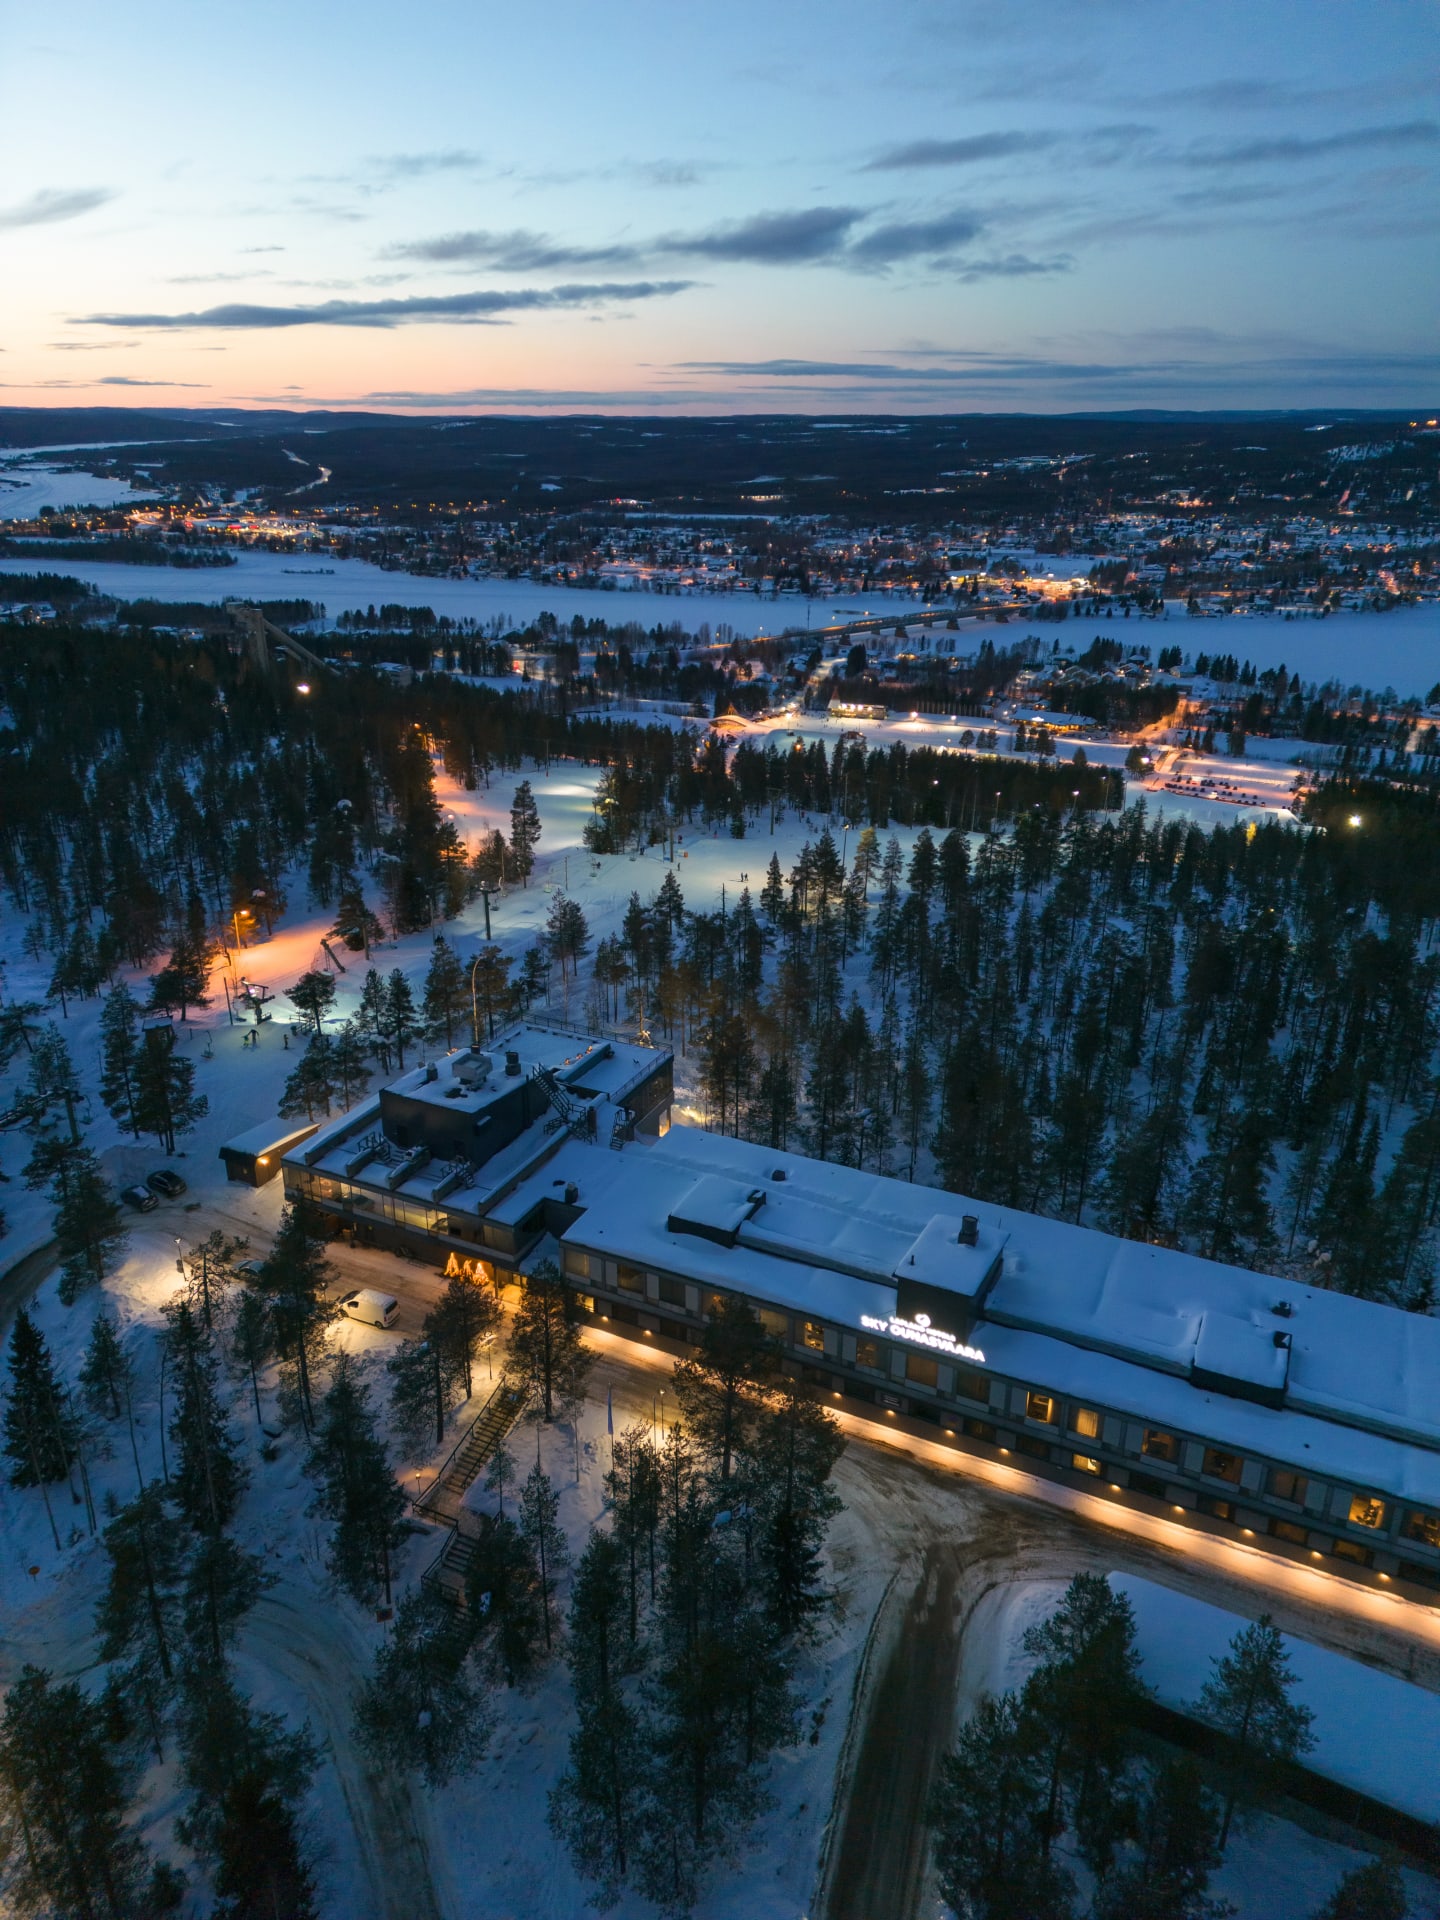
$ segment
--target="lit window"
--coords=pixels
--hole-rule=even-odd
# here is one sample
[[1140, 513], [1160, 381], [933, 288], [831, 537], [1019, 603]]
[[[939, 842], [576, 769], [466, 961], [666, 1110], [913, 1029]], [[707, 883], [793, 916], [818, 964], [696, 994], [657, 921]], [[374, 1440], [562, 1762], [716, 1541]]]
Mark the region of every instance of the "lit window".
[[1239, 1484], [1243, 1464], [1241, 1456], [1214, 1448], [1206, 1448], [1203, 1456], [1202, 1471], [1206, 1476], [1221, 1479], [1233, 1484]]
[[1145, 1455], [1166, 1462], [1174, 1462], [1178, 1451], [1177, 1444], [1174, 1436], [1168, 1432], [1152, 1429], [1145, 1429], [1142, 1450]]
[[1102, 1464], [1098, 1458], [1078, 1453], [1071, 1455], [1071, 1464], [1074, 1469], [1091, 1474], [1098, 1475], [1102, 1472]]
[[806, 1319], [802, 1324], [801, 1344], [812, 1351], [821, 1352], [825, 1351], [824, 1325]]
[[1440, 1548], [1440, 1515], [1420, 1510], [1413, 1510], [1407, 1516], [1403, 1530], [1405, 1537], [1434, 1548]]
[[1073, 1432], [1084, 1438], [1099, 1438], [1101, 1429], [1101, 1420], [1097, 1410], [1081, 1407], [1074, 1409], [1071, 1423]]
[[1027, 1393], [1027, 1417], [1042, 1424], [1053, 1424], [1055, 1416], [1055, 1403], [1053, 1397], [1047, 1394], [1032, 1390]]
[[859, 1338], [856, 1343], [856, 1362], [857, 1366], [873, 1370], [881, 1370], [881, 1355], [879, 1343], [873, 1339]]
[[1271, 1468], [1267, 1477], [1267, 1489], [1271, 1497], [1301, 1506], [1305, 1501], [1308, 1485], [1306, 1477], [1291, 1470]]
[[1350, 1524], [1372, 1530], [1381, 1528], [1384, 1524], [1386, 1515], [1385, 1503], [1374, 1496], [1360, 1494], [1352, 1498], [1348, 1516]]
[[585, 1312], [593, 1315], [595, 1311], [595, 1305], [594, 1296], [587, 1294], [578, 1294], [576, 1297], [579, 1307]]
[[759, 1308], [758, 1317], [765, 1331], [773, 1337], [782, 1341], [788, 1341], [790, 1333], [790, 1324], [788, 1316], [768, 1308]]

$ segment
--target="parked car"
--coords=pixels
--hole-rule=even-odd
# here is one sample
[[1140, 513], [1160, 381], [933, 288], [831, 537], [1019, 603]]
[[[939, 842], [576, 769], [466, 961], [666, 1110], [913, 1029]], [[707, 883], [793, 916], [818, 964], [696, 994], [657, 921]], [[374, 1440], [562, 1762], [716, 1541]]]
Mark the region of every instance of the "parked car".
[[187, 1184], [178, 1174], [168, 1169], [160, 1169], [148, 1174], [145, 1183], [153, 1193], [166, 1198], [176, 1198], [187, 1191]]
[[264, 1263], [260, 1258], [248, 1258], [237, 1263], [234, 1271], [244, 1285], [252, 1283], [260, 1276], [263, 1269]]
[[159, 1203], [157, 1197], [146, 1185], [136, 1184], [121, 1189], [120, 1198], [131, 1208], [140, 1212], [147, 1212], [156, 1208]]
[[392, 1325], [398, 1314], [398, 1299], [372, 1289], [359, 1288], [340, 1298], [338, 1303], [345, 1316], [365, 1323], [386, 1328]]

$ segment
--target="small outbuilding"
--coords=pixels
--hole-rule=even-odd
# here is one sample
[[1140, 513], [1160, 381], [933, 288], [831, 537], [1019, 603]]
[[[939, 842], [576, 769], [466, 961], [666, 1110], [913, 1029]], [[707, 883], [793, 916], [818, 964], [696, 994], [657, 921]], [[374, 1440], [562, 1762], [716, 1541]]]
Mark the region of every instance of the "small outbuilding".
[[273, 1120], [248, 1130], [224, 1144], [219, 1151], [230, 1181], [260, 1187], [280, 1174], [282, 1156], [318, 1131], [318, 1123], [298, 1126], [279, 1120]]

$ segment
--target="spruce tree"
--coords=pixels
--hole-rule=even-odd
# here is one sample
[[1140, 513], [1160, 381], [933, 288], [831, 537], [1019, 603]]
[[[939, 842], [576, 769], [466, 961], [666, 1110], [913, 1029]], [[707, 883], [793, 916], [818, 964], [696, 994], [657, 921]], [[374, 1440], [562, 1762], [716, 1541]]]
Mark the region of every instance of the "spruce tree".
[[544, 1260], [530, 1274], [522, 1276], [520, 1302], [512, 1322], [506, 1370], [516, 1384], [524, 1386], [537, 1396], [543, 1419], [548, 1423], [580, 1400], [593, 1356], [582, 1340], [575, 1298], [552, 1261]]
[[168, 1311], [169, 1328], [166, 1336], [176, 1400], [169, 1431], [176, 1452], [169, 1487], [186, 1521], [198, 1534], [218, 1534], [230, 1523], [249, 1474], [238, 1457], [219, 1383], [219, 1368], [209, 1333], [183, 1298]]
[[407, 978], [399, 968], [392, 970], [385, 987], [384, 1011], [385, 1033], [395, 1049], [400, 1070], [405, 1070], [405, 1048], [420, 1038], [423, 1028], [416, 1011], [413, 993]]
[[263, 1767], [244, 1771], [226, 1785], [219, 1807], [212, 1848], [216, 1902], [212, 1920], [318, 1920], [316, 1881], [305, 1855], [296, 1812]]
[[1220, 1811], [1216, 1797], [1207, 1790], [1199, 1766], [1188, 1755], [1152, 1768], [1136, 1809], [1134, 1835], [1136, 1856], [1102, 1882], [1093, 1909], [1095, 1920], [1220, 1920], [1234, 1911], [1228, 1902], [1207, 1898], [1209, 1878], [1222, 1859], [1218, 1842]]
[[555, 1618], [554, 1595], [557, 1578], [568, 1563], [568, 1547], [565, 1535], [558, 1522], [559, 1495], [537, 1461], [521, 1489], [518, 1510], [519, 1528], [533, 1555], [538, 1581], [540, 1607], [547, 1652], [552, 1648]]
[[[473, 1012], [484, 1016], [487, 1037], [494, 1039], [497, 1015], [503, 1016], [511, 997], [508, 979], [511, 961], [497, 946], [491, 944], [482, 948], [471, 970], [470, 978], [473, 990]], [[481, 1043], [477, 1020], [472, 1032], [472, 1041], [477, 1046]]]
[[135, 1073], [135, 1108], [138, 1130], [155, 1135], [166, 1154], [174, 1154], [177, 1136], [191, 1132], [196, 1122], [208, 1113], [208, 1097], [195, 1091], [195, 1070], [194, 1063], [176, 1050], [168, 1036], [149, 1034], [141, 1050]]
[[330, 1116], [332, 1101], [338, 1093], [335, 1044], [329, 1036], [318, 1032], [311, 1036], [284, 1084], [277, 1109], [281, 1118], [311, 1121]]
[[12, 1876], [7, 1891], [20, 1912], [70, 1916], [87, 1920], [136, 1920], [157, 1910], [147, 1896], [152, 1867], [142, 1842], [125, 1826], [125, 1782], [105, 1728], [102, 1710], [74, 1682], [58, 1683], [47, 1671], [26, 1663], [8, 1690], [0, 1720], [0, 1793]]
[[390, 1469], [371, 1409], [369, 1392], [348, 1356], [341, 1356], [320, 1412], [306, 1469], [318, 1485], [312, 1509], [331, 1521], [333, 1530], [326, 1563], [338, 1585], [361, 1604], [373, 1604], [379, 1595], [390, 1605], [393, 1557], [404, 1539], [407, 1502]]
[[382, 1068], [388, 1072], [390, 1061], [389, 1015], [385, 979], [373, 965], [367, 971], [362, 987], [356, 1019], [378, 1057]]
[[534, 851], [540, 840], [542, 831], [539, 813], [529, 781], [525, 779], [517, 787], [511, 809], [511, 833], [508, 863], [512, 874], [518, 874], [524, 886], [528, 886], [528, 878], [534, 867]]
[[449, 1278], [444, 1294], [424, 1319], [426, 1337], [438, 1349], [444, 1368], [462, 1382], [465, 1399], [474, 1396], [474, 1364], [499, 1317], [494, 1295], [472, 1274], [462, 1271]]
[[27, 1089], [33, 1109], [39, 1113], [47, 1112], [55, 1104], [64, 1104], [70, 1143], [78, 1144], [80, 1137], [78, 1109], [83, 1097], [78, 1074], [66, 1043], [58, 1028], [51, 1021], [36, 1034], [30, 1046], [27, 1076]]
[[10, 1463], [9, 1478], [11, 1486], [30, 1487], [66, 1479], [74, 1452], [73, 1438], [63, 1411], [63, 1398], [48, 1345], [26, 1308], [16, 1311], [8, 1358], [9, 1381], [3, 1417], [4, 1451]]
[[51, 1192], [56, 1204], [53, 1230], [62, 1262], [59, 1290], [61, 1301], [69, 1305], [88, 1287], [98, 1284], [114, 1271], [129, 1241], [108, 1183], [93, 1152], [82, 1146], [69, 1154]]
[[184, 1575], [182, 1623], [192, 1669], [207, 1662], [217, 1669], [234, 1646], [241, 1623], [266, 1588], [275, 1582], [264, 1570], [259, 1557], [244, 1550], [225, 1532], [201, 1535], [192, 1546]]
[[442, 1041], [447, 1051], [455, 1048], [457, 1031], [463, 1031], [464, 1017], [469, 1011], [469, 990], [465, 972], [455, 951], [443, 933], [436, 933], [423, 990], [423, 1010], [428, 1038], [437, 1043]]
[[1297, 1683], [1281, 1633], [1267, 1613], [1235, 1634], [1226, 1655], [1217, 1657], [1199, 1698], [1197, 1713], [1225, 1736], [1224, 1769], [1226, 1792], [1218, 1846], [1226, 1848], [1236, 1806], [1256, 1806], [1282, 1783], [1287, 1766], [1313, 1747], [1312, 1710], [1291, 1700], [1290, 1691]]
[[512, 1686], [527, 1680], [542, 1656], [542, 1641], [548, 1651], [547, 1624], [535, 1549], [515, 1521], [502, 1515], [482, 1515], [467, 1576], [469, 1608], [478, 1623], [490, 1669]]
[[826, 1602], [820, 1582], [820, 1552], [829, 1522], [843, 1508], [828, 1479], [846, 1443], [834, 1418], [796, 1383], [788, 1380], [759, 1420], [747, 1463], [746, 1478], [758, 1536], [757, 1551], [767, 1610], [777, 1632], [788, 1636], [806, 1627]]
[[[182, 1691], [177, 1719], [182, 1758], [179, 1777], [189, 1796], [185, 1813], [177, 1823], [177, 1835], [202, 1858], [216, 1867], [233, 1856], [235, 1829], [232, 1797], [245, 1781], [256, 1783], [262, 1795], [272, 1796], [293, 1816], [307, 1791], [320, 1757], [307, 1727], [289, 1731], [279, 1715], [256, 1710], [241, 1696], [225, 1666], [206, 1663], [194, 1671]], [[262, 1882], [274, 1842], [268, 1827], [251, 1829], [252, 1859], [247, 1870]], [[262, 1905], [233, 1909], [237, 1920], [272, 1920], [273, 1910]], [[292, 1920], [301, 1920], [307, 1909], [297, 1908]], [[289, 1920], [287, 1908], [278, 1909]]]
[[139, 1025], [139, 1008], [124, 981], [117, 983], [106, 996], [100, 1016], [101, 1056], [100, 1090], [102, 1099], [113, 1119], [139, 1137], [141, 1129], [136, 1116], [136, 1077], [142, 1046]]
[[332, 934], [343, 939], [351, 950], [361, 952], [369, 959], [371, 946], [383, 937], [383, 928], [379, 919], [368, 906], [360, 883], [353, 873], [341, 884]]

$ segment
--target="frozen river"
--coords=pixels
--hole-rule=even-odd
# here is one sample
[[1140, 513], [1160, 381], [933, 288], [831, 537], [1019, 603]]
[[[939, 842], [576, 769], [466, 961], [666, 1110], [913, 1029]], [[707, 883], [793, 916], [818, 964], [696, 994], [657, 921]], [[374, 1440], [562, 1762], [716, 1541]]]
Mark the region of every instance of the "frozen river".
[[[304, 598], [323, 604], [329, 617], [387, 602], [485, 622], [497, 617], [521, 627], [547, 609], [566, 623], [576, 614], [618, 624], [680, 624], [688, 630], [727, 623], [739, 634], [754, 636], [835, 624], [864, 616], [899, 617], [923, 610], [918, 600], [883, 594], [805, 601], [792, 594], [777, 598], [742, 592], [685, 594], [559, 587], [525, 580], [435, 578], [383, 570], [360, 560], [244, 552], [233, 567], [195, 570], [62, 561], [54, 567], [119, 598], [214, 602], [230, 597], [264, 600]], [[1341, 612], [1321, 619], [1264, 616], [1193, 619], [1175, 602], [1163, 621], [1102, 621], [1033, 627], [1043, 639], [1083, 644], [1097, 630], [1150, 645], [1180, 644], [1188, 654], [1226, 652], [1263, 668], [1283, 665], [1309, 682], [1331, 680], [1423, 696], [1440, 681], [1440, 602], [1378, 614]], [[977, 631], [1012, 640], [1027, 630], [1018, 616], [1003, 627], [966, 621], [967, 651]], [[41, 561], [0, 559], [0, 572], [35, 571]]]

